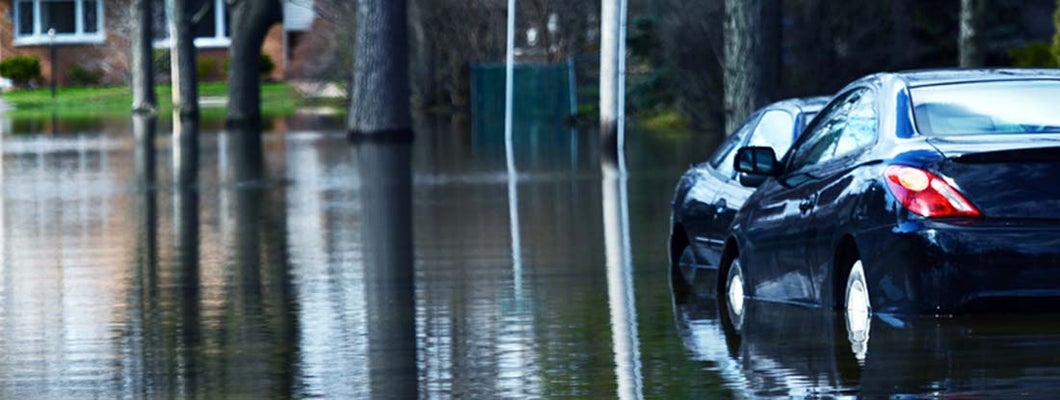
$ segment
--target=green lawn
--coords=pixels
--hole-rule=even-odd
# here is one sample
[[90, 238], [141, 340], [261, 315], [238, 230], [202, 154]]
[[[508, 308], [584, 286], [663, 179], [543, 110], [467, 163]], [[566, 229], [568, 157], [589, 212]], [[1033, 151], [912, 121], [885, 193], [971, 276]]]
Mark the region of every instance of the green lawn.
[[[110, 86], [108, 87], [75, 87], [59, 88], [55, 99], [51, 98], [50, 88], [24, 89], [14, 90], [3, 94], [3, 99], [15, 108], [7, 113], [16, 118], [51, 117], [54, 113], [61, 117], [85, 117], [95, 115], [118, 116], [131, 114], [131, 89], [126, 86]], [[285, 116], [291, 114], [303, 101], [296, 91], [282, 83], [263, 83], [262, 88], [262, 113], [266, 116]], [[199, 87], [199, 98], [216, 97], [226, 97], [228, 86], [224, 83], [201, 83]], [[158, 85], [156, 91], [159, 101], [159, 113], [165, 115], [172, 111], [171, 93], [173, 89], [168, 85]], [[224, 105], [213, 106], [204, 105], [200, 111], [206, 116], [224, 116]]]

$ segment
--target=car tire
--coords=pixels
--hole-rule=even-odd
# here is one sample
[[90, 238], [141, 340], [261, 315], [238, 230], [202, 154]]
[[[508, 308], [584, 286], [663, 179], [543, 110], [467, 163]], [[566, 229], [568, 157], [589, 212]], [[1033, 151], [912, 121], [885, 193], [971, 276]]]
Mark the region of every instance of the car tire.
[[725, 306], [723, 312], [727, 313], [729, 320], [736, 331], [740, 332], [746, 309], [746, 282], [738, 255], [732, 261], [727, 270], [723, 286], [719, 292], [719, 296]]

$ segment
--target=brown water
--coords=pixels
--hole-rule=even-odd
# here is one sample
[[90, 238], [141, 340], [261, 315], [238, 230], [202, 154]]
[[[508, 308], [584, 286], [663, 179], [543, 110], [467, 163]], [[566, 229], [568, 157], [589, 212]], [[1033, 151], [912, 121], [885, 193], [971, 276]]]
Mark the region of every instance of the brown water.
[[[2, 137], [0, 228], [0, 398], [490, 398], [715, 398], [876, 396], [1050, 397], [1060, 372], [1052, 351], [1060, 344], [1060, 323], [1044, 315], [900, 320], [876, 317], [853, 341], [844, 317], [827, 311], [752, 303], [739, 331], [719, 317], [711, 300], [697, 296], [676, 305], [668, 284], [666, 253], [669, 201], [673, 183], [690, 162], [707, 158], [709, 144], [678, 135], [631, 133], [627, 173], [599, 163], [591, 134], [524, 130], [534, 138], [517, 141], [516, 173], [507, 171], [503, 144], [442, 121], [421, 124], [414, 145], [350, 144], [341, 132], [318, 126], [280, 126], [265, 136], [262, 162], [237, 152], [239, 135], [202, 128], [197, 160], [173, 157], [169, 124], [162, 123], [155, 138], [139, 142], [129, 121], [102, 121], [52, 129], [40, 124], [18, 124]], [[191, 170], [196, 181], [179, 186]]]

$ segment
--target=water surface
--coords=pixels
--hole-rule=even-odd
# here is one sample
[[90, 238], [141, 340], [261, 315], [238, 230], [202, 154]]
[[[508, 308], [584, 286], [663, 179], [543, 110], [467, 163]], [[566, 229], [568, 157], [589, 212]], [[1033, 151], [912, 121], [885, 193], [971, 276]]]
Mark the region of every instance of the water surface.
[[599, 163], [592, 134], [526, 126], [517, 144], [514, 174], [507, 171], [503, 145], [494, 137], [473, 134], [457, 121], [421, 121], [414, 144], [350, 144], [334, 124], [277, 124], [264, 135], [260, 158], [240, 151], [241, 136], [207, 122], [198, 127], [197, 157], [174, 153], [171, 123], [145, 124], [104, 120], [64, 124], [48, 122], [4, 124], [0, 214], [0, 398], [129, 398], [186, 397], [231, 398], [713, 398], [888, 396], [915, 398], [943, 395], [999, 397], [1050, 392], [1060, 372], [1049, 351], [1060, 343], [1060, 324], [1042, 315], [928, 319], [872, 319], [869, 331], [852, 341], [843, 316], [826, 311], [752, 303], [739, 330], [725, 323], [708, 297], [673, 298], [667, 273], [668, 204], [674, 182], [689, 163], [705, 159], [711, 144], [676, 134], [631, 133], [627, 170]]

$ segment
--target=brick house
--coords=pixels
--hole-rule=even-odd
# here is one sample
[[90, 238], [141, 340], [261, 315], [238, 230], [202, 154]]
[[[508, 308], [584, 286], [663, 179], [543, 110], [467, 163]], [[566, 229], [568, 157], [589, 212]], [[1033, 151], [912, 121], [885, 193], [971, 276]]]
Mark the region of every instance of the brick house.
[[[43, 82], [50, 82], [54, 71], [57, 84], [63, 85], [70, 81], [70, 72], [77, 67], [100, 76], [102, 84], [119, 84], [127, 82], [130, 47], [128, 21], [130, 17], [128, 0], [0, 0], [0, 60], [15, 55], [31, 55], [40, 59]], [[202, 0], [211, 3], [193, 27], [201, 80], [218, 80], [224, 77], [223, 67], [229, 43], [226, 0]], [[291, 64], [290, 55], [294, 53], [293, 47], [311, 26], [315, 18], [310, 0], [284, 0], [284, 23], [276, 24], [270, 29], [263, 46], [263, 53], [269, 56], [276, 66], [269, 77], [273, 79], [284, 79]], [[164, 0], [154, 0], [155, 13], [154, 24], [156, 49], [168, 49], [169, 41], [166, 24], [168, 17]], [[56, 47], [56, 70], [51, 63], [49, 49], [52, 44]], [[54, 36], [49, 35], [50, 28], [55, 30]]]

